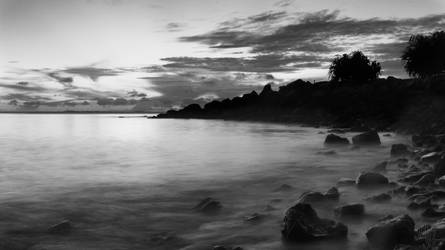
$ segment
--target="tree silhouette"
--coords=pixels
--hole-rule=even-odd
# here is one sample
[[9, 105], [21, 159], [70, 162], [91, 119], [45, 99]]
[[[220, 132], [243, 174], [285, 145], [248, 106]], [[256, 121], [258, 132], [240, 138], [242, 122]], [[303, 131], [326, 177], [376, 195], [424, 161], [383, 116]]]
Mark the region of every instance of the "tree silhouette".
[[364, 55], [361, 51], [355, 51], [349, 54], [344, 54], [335, 58], [332, 62], [329, 68], [329, 76], [331, 80], [336, 82], [349, 80], [354, 81], [367, 81], [374, 80], [380, 75], [381, 67], [379, 63], [375, 61], [370, 61], [368, 57]]
[[424, 35], [420, 34], [411, 36], [409, 40], [408, 45], [404, 51], [402, 57], [405, 69], [410, 76], [423, 78], [437, 74], [445, 71], [445, 31], [439, 31], [428, 35]]

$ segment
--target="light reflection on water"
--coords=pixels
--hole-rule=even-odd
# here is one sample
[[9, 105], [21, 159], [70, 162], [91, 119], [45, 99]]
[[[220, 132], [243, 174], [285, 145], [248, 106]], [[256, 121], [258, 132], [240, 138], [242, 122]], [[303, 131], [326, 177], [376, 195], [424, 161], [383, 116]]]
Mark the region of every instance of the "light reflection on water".
[[[318, 132], [327, 130], [289, 125], [258, 123], [200, 120], [157, 120], [141, 118], [120, 118], [116, 115], [46, 114], [17, 115], [4, 113], [0, 117], [0, 198], [4, 205], [0, 211], [8, 219], [0, 224], [3, 233], [15, 227], [28, 227], [35, 223], [43, 225], [65, 218], [69, 219], [77, 226], [72, 236], [61, 239], [39, 234], [31, 236], [15, 235], [9, 237], [44, 246], [50, 249], [147, 249], [174, 249], [187, 245], [191, 249], [208, 249], [212, 244], [221, 243], [242, 245], [249, 249], [286, 249], [280, 240], [279, 223], [286, 208], [293, 204], [304, 190], [327, 190], [341, 177], [354, 177], [361, 171], [372, 166], [388, 157], [389, 146], [393, 143], [407, 140], [401, 136], [382, 137], [383, 143], [381, 147], [356, 149], [344, 148], [336, 149], [337, 155], [327, 156], [316, 153], [325, 150], [323, 143], [325, 135]], [[394, 210], [398, 211], [406, 205], [402, 201], [394, 200], [391, 205], [384, 208], [369, 204], [371, 218], [353, 226], [349, 242], [337, 243], [344, 248], [354, 249], [364, 241], [363, 236], [357, 233], [369, 224], [378, 216]], [[224, 205], [223, 213], [215, 218], [195, 214], [189, 210], [197, 201], [208, 196], [217, 197]], [[259, 212], [269, 203], [277, 209], [269, 213], [264, 222], [253, 225], [243, 223], [242, 218], [250, 213]], [[148, 240], [153, 234], [173, 231], [181, 240], [156, 244]], [[342, 192], [342, 202], [358, 201], [363, 203], [363, 194], [359, 190], [344, 188]], [[272, 191], [285, 182], [296, 188], [292, 193], [279, 193]], [[318, 213], [332, 218], [331, 209], [321, 207]], [[300, 246], [301, 249], [317, 249], [327, 246], [317, 245]], [[54, 244], [62, 244], [63, 248], [49, 248]], [[396, 171], [387, 174], [395, 179]]]

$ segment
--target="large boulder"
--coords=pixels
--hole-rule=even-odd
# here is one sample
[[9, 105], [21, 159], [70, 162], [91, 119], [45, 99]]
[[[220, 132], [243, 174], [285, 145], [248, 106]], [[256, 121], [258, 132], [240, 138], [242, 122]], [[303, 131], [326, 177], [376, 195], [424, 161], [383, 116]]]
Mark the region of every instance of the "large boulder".
[[398, 244], [411, 244], [414, 240], [415, 232], [414, 230], [415, 224], [412, 218], [407, 215], [403, 215], [394, 218], [379, 222], [379, 223], [373, 226], [367, 231], [366, 236], [370, 244], [378, 249], [392, 249]]
[[366, 132], [357, 135], [352, 138], [352, 141], [354, 145], [380, 145], [381, 143], [380, 138], [377, 132], [373, 130]]
[[324, 144], [329, 145], [349, 145], [350, 143], [348, 139], [334, 134], [328, 134], [326, 138]]
[[346, 237], [348, 229], [344, 224], [332, 220], [319, 218], [315, 210], [309, 204], [303, 203], [298, 203], [287, 210], [284, 219], [281, 233], [284, 239], [297, 242], [308, 241], [331, 238], [342, 238]]
[[393, 144], [390, 152], [392, 157], [396, 157], [409, 155], [410, 153], [408, 146], [404, 144]]
[[364, 172], [359, 175], [356, 180], [356, 184], [360, 187], [374, 186], [379, 185], [385, 185], [389, 183], [389, 180], [383, 175], [378, 173], [372, 172]]

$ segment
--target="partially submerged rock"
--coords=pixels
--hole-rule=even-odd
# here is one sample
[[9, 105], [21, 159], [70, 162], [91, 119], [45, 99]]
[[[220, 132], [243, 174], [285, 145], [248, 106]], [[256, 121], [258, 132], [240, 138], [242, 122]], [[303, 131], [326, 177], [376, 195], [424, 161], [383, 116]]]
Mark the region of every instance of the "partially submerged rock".
[[365, 208], [363, 204], [350, 204], [346, 205], [335, 208], [334, 212], [336, 216], [342, 217], [347, 216], [359, 216], [364, 214], [365, 210]]
[[71, 222], [69, 220], [65, 220], [52, 226], [47, 229], [48, 233], [52, 234], [63, 235], [68, 234], [71, 232], [72, 228]]
[[388, 220], [382, 221], [377, 224], [373, 226], [367, 231], [366, 236], [368, 240], [371, 245], [380, 249], [392, 249], [398, 244], [409, 244], [413, 242], [415, 234], [414, 228], [415, 224], [412, 218], [407, 215], [402, 215]]
[[360, 187], [368, 187], [372, 186], [385, 185], [389, 183], [389, 182], [388, 178], [387, 178], [381, 174], [372, 172], [364, 172], [359, 175], [356, 180], [356, 184]]
[[426, 174], [424, 175], [418, 180], [413, 184], [416, 185], [423, 186], [433, 184], [435, 180], [435, 178], [433, 174]]
[[338, 200], [340, 195], [340, 194], [337, 188], [335, 187], [333, 187], [329, 189], [325, 194], [326, 199], [333, 200]]
[[318, 202], [331, 201], [335, 201], [339, 199], [340, 194], [337, 188], [336, 187], [332, 187], [325, 193], [324, 194], [320, 192], [312, 191], [303, 193], [300, 197], [299, 200], [300, 203], [309, 203]]
[[349, 145], [350, 143], [348, 139], [334, 134], [328, 134], [326, 138], [324, 144], [329, 145]]
[[380, 145], [381, 143], [380, 138], [377, 132], [373, 130], [370, 131], [366, 132], [365, 132], [355, 136], [352, 139], [353, 144], [356, 145]]
[[220, 211], [222, 207], [222, 204], [218, 201], [210, 197], [204, 199], [195, 206], [194, 209], [196, 211], [209, 214], [214, 213], [216, 213]]
[[392, 199], [391, 195], [390, 195], [386, 193], [380, 193], [382, 194], [375, 195], [367, 198], [366, 200], [374, 202], [383, 202], [390, 201]]
[[350, 186], [355, 185], [356, 182], [357, 181], [351, 178], [341, 178], [337, 183], [338, 186]]
[[392, 157], [396, 157], [409, 155], [410, 153], [410, 152], [407, 145], [403, 144], [393, 144], [390, 152]]
[[293, 187], [291, 185], [287, 184], [282, 184], [282, 185], [274, 190], [276, 192], [285, 192], [293, 190]]
[[282, 231], [281, 232], [284, 239], [297, 242], [331, 238], [342, 238], [346, 237], [348, 229], [344, 224], [332, 220], [319, 218], [315, 210], [309, 204], [303, 203], [298, 203], [287, 210], [284, 218]]

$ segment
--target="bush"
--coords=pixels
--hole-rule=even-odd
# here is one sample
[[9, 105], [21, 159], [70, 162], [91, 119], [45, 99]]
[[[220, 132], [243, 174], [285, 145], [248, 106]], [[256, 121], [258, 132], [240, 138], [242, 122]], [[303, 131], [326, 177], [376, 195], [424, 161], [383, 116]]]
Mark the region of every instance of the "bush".
[[403, 53], [402, 57], [405, 69], [410, 76], [423, 78], [441, 73], [445, 71], [445, 31], [439, 31], [428, 35], [424, 35], [420, 34], [411, 36], [407, 46]]
[[377, 79], [380, 74], [381, 68], [380, 64], [378, 62], [374, 61], [371, 62], [368, 57], [364, 55], [361, 51], [355, 51], [349, 54], [343, 54], [342, 56], [338, 56], [334, 59], [329, 68], [329, 76], [331, 80], [336, 82], [349, 80], [354, 81], [369, 81]]

